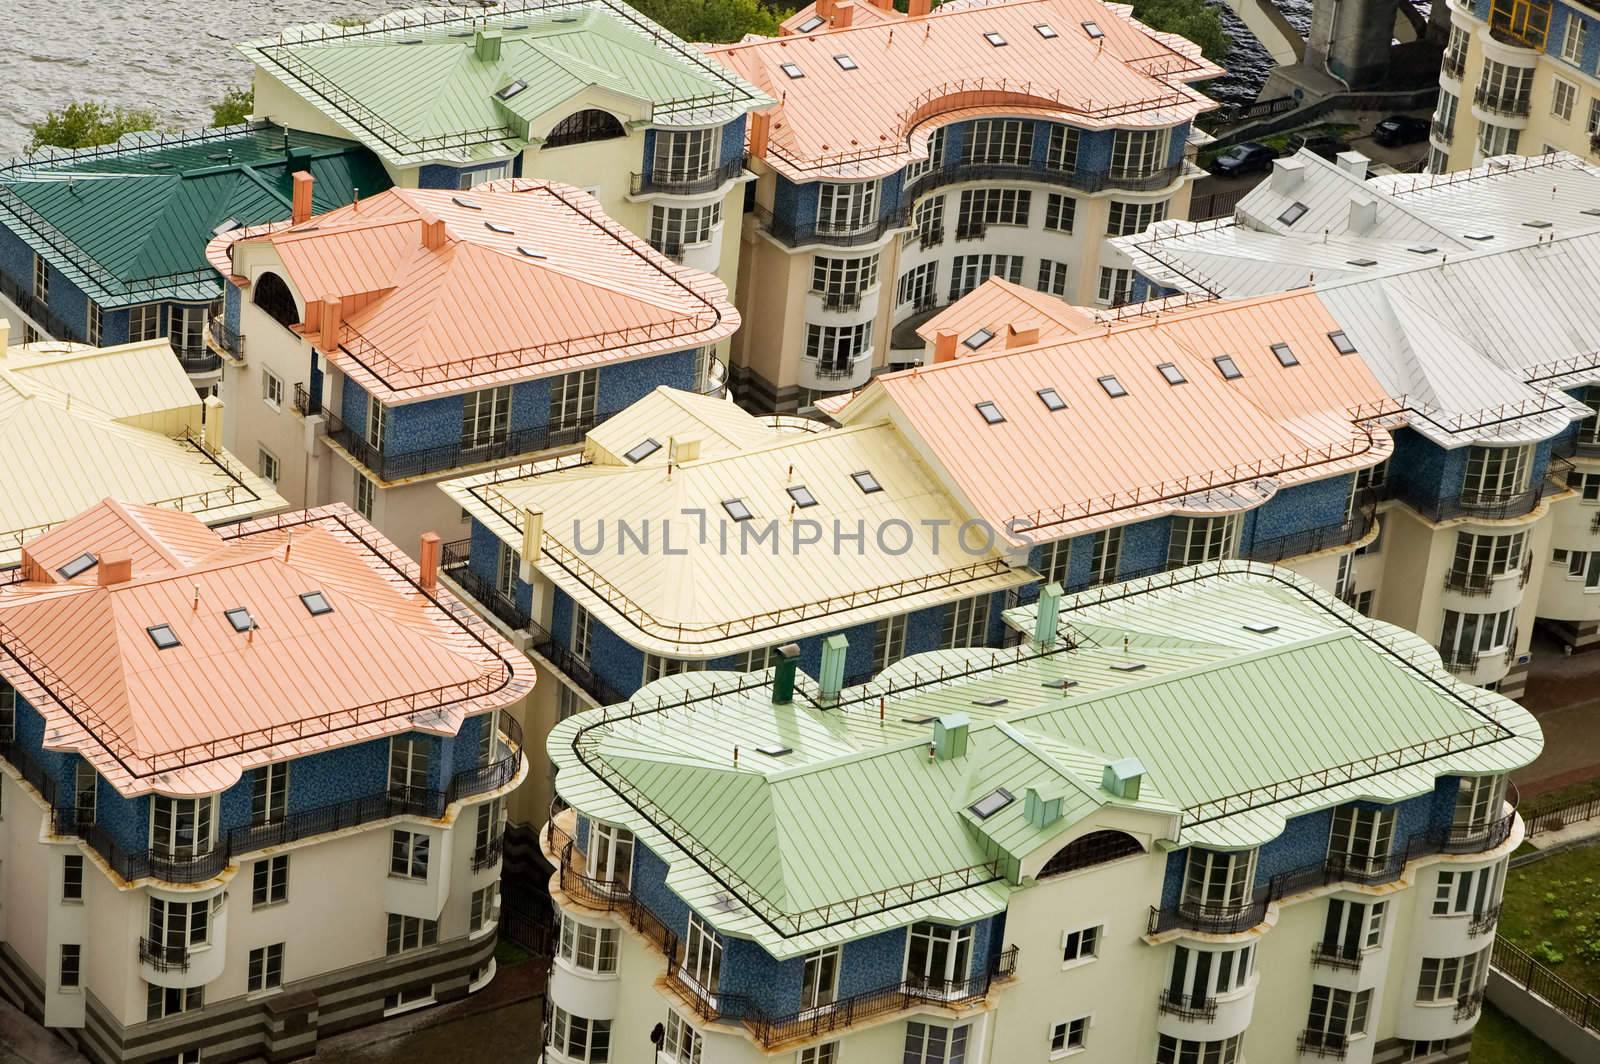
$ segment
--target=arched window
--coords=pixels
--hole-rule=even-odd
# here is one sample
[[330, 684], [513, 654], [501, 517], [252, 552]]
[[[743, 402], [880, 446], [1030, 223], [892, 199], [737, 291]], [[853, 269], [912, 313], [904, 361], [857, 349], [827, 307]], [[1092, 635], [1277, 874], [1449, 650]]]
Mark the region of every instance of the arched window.
[[624, 137], [626, 133], [620, 121], [610, 113], [596, 109], [585, 109], [568, 116], [554, 126], [543, 144], [543, 148], [552, 148], [588, 142]]
[[276, 273], [266, 272], [259, 277], [254, 286], [253, 303], [286, 328], [296, 325], [301, 321], [295, 300], [286, 283]]
[[1048, 878], [1144, 852], [1140, 843], [1127, 833], [1113, 830], [1104, 830], [1091, 833], [1066, 845], [1049, 859], [1037, 875], [1037, 879]]

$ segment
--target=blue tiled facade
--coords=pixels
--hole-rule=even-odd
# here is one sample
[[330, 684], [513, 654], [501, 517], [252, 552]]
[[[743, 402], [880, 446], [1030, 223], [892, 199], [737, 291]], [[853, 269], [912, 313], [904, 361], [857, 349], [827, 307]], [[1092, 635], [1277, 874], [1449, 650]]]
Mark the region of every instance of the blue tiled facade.
[[[1569, 20], [1577, 19], [1586, 23], [1585, 45], [1578, 63], [1568, 65], [1593, 77], [1600, 68], [1600, 16], [1593, 10], [1576, 5], [1557, 2], [1551, 6], [1548, 32], [1545, 43], [1545, 51], [1553, 57], [1561, 58]], [[1489, 21], [1492, 0], [1471, 0], [1470, 11], [1477, 20]]]

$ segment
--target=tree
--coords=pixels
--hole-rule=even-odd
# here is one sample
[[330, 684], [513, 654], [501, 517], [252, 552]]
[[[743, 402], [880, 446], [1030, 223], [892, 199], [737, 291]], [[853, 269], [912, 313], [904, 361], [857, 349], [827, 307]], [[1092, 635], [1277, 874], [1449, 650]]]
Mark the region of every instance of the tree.
[[1203, 0], [1135, 0], [1133, 14], [1136, 19], [1157, 30], [1178, 34], [1201, 46], [1202, 52], [1207, 59], [1220, 64], [1226, 57], [1230, 44], [1218, 12]]
[[764, 0], [628, 0], [631, 4], [643, 14], [685, 40], [700, 42], [733, 42], [750, 33], [772, 36], [777, 34], [780, 18]]
[[157, 115], [153, 110], [113, 106], [93, 101], [73, 102], [60, 110], [48, 112], [42, 121], [31, 124], [32, 138], [25, 150], [30, 154], [42, 147], [83, 148], [113, 143], [126, 133], [154, 129]]
[[253, 88], [234, 88], [226, 91], [219, 101], [212, 104], [212, 127], [236, 125], [245, 122], [253, 110]]

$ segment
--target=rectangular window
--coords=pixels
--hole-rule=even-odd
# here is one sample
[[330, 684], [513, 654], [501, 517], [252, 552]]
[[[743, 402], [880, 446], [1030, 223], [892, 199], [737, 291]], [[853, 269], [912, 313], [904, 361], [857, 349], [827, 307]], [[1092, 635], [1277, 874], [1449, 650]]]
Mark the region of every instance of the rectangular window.
[[1349, 1038], [1365, 1034], [1372, 995], [1371, 989], [1357, 992], [1314, 984], [1304, 1037], [1307, 1047], [1321, 1049], [1342, 1050]]
[[264, 478], [274, 484], [278, 483], [281, 470], [279, 459], [265, 448], [258, 448], [258, 464], [257, 471]]
[[1182, 906], [1194, 913], [1228, 915], [1248, 904], [1253, 894], [1256, 850], [1220, 851], [1191, 848], [1188, 855], [1182, 897]]
[[63, 856], [63, 874], [62, 901], [81, 901], [83, 897], [83, 856], [75, 854], [71, 854]]
[[595, 423], [599, 369], [588, 369], [563, 375], [552, 382], [549, 427], [552, 432], [589, 428]]
[[1143, 179], [1154, 175], [1165, 166], [1168, 149], [1169, 129], [1151, 130], [1117, 130], [1114, 135], [1112, 154], [1111, 175], [1113, 180]]
[[77, 944], [61, 944], [60, 951], [59, 986], [63, 989], [73, 989], [80, 987], [80, 974], [81, 946]]
[[949, 299], [954, 302], [981, 284], [991, 276], [999, 276], [1015, 284], [1022, 284], [1023, 257], [1019, 255], [973, 254], [957, 256], [953, 259]]
[[129, 342], [136, 342], [154, 339], [161, 335], [161, 304], [148, 304], [129, 308]]
[[960, 198], [956, 239], [964, 239], [981, 235], [987, 225], [1024, 226], [1028, 225], [1031, 203], [1031, 191], [1006, 188], [982, 188], [963, 191]]
[[166, 901], [158, 898], [149, 898], [147, 904], [149, 941], [164, 952], [164, 956], [174, 959], [185, 957], [189, 948], [208, 944], [209, 935], [211, 900], [188, 902]]
[[1133, 290], [1136, 273], [1133, 269], [1102, 267], [1100, 271], [1097, 296], [1097, 303], [1108, 306], [1119, 306], [1133, 301]]
[[282, 854], [253, 861], [252, 878], [252, 908], [258, 908], [278, 904], [287, 900], [287, 885], [290, 855]]
[[989, 615], [989, 600], [987, 595], [979, 595], [949, 604], [945, 609], [941, 635], [940, 649], [953, 649], [986, 645]]
[[281, 987], [284, 943], [276, 943], [251, 950], [248, 957], [247, 982], [247, 992], [257, 992]]
[[962, 988], [971, 973], [973, 927], [955, 927], [920, 921], [911, 927], [904, 980], [914, 986], [938, 989]]
[[147, 1020], [155, 1020], [203, 1008], [203, 988], [195, 987], [186, 989], [172, 988], [165, 988], [152, 984], [147, 984]]
[[503, 444], [508, 440], [512, 399], [510, 385], [474, 391], [464, 397], [460, 445], [463, 451]]
[[1531, 447], [1471, 446], [1468, 451], [1466, 469], [1462, 492], [1462, 502], [1467, 505], [1494, 503], [1517, 494], [1526, 489], [1531, 471], [1532, 461]]
[[839, 1043], [835, 1041], [803, 1049], [799, 1052], [796, 1064], [838, 1064], [839, 1058]]
[[212, 821], [213, 801], [212, 797], [194, 798], [174, 798], [156, 794], [152, 799], [152, 817], [151, 832], [152, 848], [159, 854], [166, 857], [185, 858], [209, 853], [212, 847]]
[[873, 661], [874, 674], [880, 672], [901, 659], [905, 653], [906, 615], [898, 615], [881, 619], [874, 626]]
[[1061, 297], [1066, 296], [1068, 275], [1068, 267], [1066, 263], [1053, 261], [1048, 259], [1041, 259], [1037, 287], [1039, 291]]
[[605, 1064], [609, 1059], [611, 1020], [589, 1019], [574, 1015], [557, 1006], [552, 1006], [547, 1031], [549, 1045], [566, 1058], [579, 1064]]
[[1386, 869], [1392, 845], [1395, 814], [1394, 809], [1373, 809], [1347, 804], [1336, 809], [1329, 841], [1328, 858], [1344, 868], [1360, 873], [1372, 873]]
[[169, 335], [173, 351], [183, 359], [196, 359], [205, 355], [205, 328], [207, 308], [200, 306], [175, 306], [171, 309], [172, 323]]
[[600, 882], [611, 884], [614, 888], [626, 889], [630, 883], [634, 838], [630, 831], [612, 825], [594, 824], [590, 857], [590, 875]]
[[1098, 584], [1116, 581], [1120, 563], [1120, 551], [1122, 543], [1122, 529], [1120, 526], [1094, 533], [1091, 543], [1090, 583]]
[[1506, 793], [1506, 776], [1465, 776], [1460, 779], [1456, 802], [1453, 812], [1451, 831], [1453, 838], [1471, 837], [1485, 831], [1501, 817]]
[[261, 766], [251, 771], [251, 825], [256, 827], [277, 822], [286, 816], [290, 768], [288, 762]]
[[1462, 957], [1424, 958], [1420, 968], [1417, 998], [1417, 1002], [1444, 1001], [1467, 995], [1481, 988], [1481, 982], [1487, 978], [1489, 952], [1492, 946]]
[[706, 664], [703, 660], [676, 659], [654, 654], [647, 653], [644, 658], [643, 683], [649, 683], [662, 677], [682, 674], [695, 671], [704, 671]]
[[[263, 399], [270, 406], [277, 408], [282, 405], [284, 393], [284, 385], [281, 378], [268, 369], [262, 369]], [[370, 409], [371, 401], [369, 397], [369, 411]]]
[[1112, 201], [1110, 205], [1107, 235], [1113, 237], [1143, 233], [1152, 224], [1163, 220], [1166, 216], [1166, 201], [1137, 203], [1133, 202]]
[[437, 941], [437, 921], [391, 913], [387, 915], [386, 955], [394, 955], [404, 952], [435, 945]]
[[709, 174], [718, 167], [721, 129], [707, 128], [692, 130], [655, 130], [652, 178], [658, 181], [677, 182], [693, 181]]
[[429, 835], [396, 829], [392, 831], [391, 846], [390, 875], [394, 877], [425, 880], [428, 875]]
[[841, 950], [835, 945], [806, 955], [803, 959], [801, 1009], [811, 1009], [830, 1005], [837, 999]]
[[558, 948], [558, 956], [574, 967], [586, 971], [607, 973], [616, 971], [619, 932], [616, 927], [598, 927], [584, 923], [562, 912]]
[[1103, 928], [1099, 925], [1070, 931], [1063, 933], [1062, 960], [1064, 964], [1095, 958], [1098, 954], [1098, 948]]
[[354, 473], [354, 508], [364, 519], [372, 520], [374, 510], [375, 490], [375, 483], [357, 469]]
[[1070, 172], [1076, 170], [1080, 133], [1077, 128], [1057, 124], [1051, 124], [1045, 165], [1052, 169]]
[[396, 736], [391, 738], [388, 780], [388, 789], [391, 796], [410, 797], [416, 792], [427, 790], [430, 782], [430, 739], [420, 736]]
[[878, 203], [879, 181], [849, 183], [825, 182], [820, 184], [816, 228], [818, 233], [840, 235], [856, 233], [875, 225], [878, 219]]
[[720, 965], [724, 945], [719, 934], [696, 913], [691, 912], [689, 916], [683, 963], [679, 971], [679, 979], [703, 997], [715, 998], [720, 982]]
[[913, 182], [932, 170], [941, 168], [943, 164], [943, 150], [946, 127], [939, 127], [929, 134], [926, 144], [927, 159], [912, 162], [905, 168], [904, 179], [904, 187], [909, 188]]
[[672, 207], [656, 205], [651, 208], [650, 244], [658, 251], [672, 259], [681, 256], [686, 247], [706, 245], [711, 241], [715, 229], [722, 221], [722, 203], [717, 201], [705, 205], [689, 207]]
[[98, 304], [88, 301], [86, 315], [86, 335], [88, 343], [94, 346], [99, 346], [101, 342], [103, 333], [103, 318], [101, 309]]
[[1054, 1024], [1051, 1031], [1050, 1050], [1053, 1055], [1084, 1048], [1086, 1044], [1086, 1034], [1088, 1023], [1087, 1016]]
[[572, 615], [572, 632], [570, 649], [575, 659], [585, 665], [589, 664], [592, 642], [592, 614], [583, 606], [574, 604]]
[[944, 214], [945, 198], [941, 195], [927, 197], [917, 205], [912, 216], [912, 230], [904, 235], [902, 246], [908, 246], [915, 241], [924, 249], [941, 243], [944, 237]]
[[[703, 1045], [702, 1036], [675, 1010], [669, 1009], [662, 1054], [670, 1064], [701, 1064]], [[832, 1059], [824, 1060], [818, 1057], [818, 1064], [833, 1064]]]
[[1062, 539], [1043, 544], [1040, 549], [1040, 559], [1038, 567], [1043, 583], [1047, 585], [1053, 583], [1065, 588], [1069, 583], [1072, 549], [1072, 540]]
[[492, 855], [500, 840], [501, 817], [503, 808], [501, 799], [497, 798], [477, 806], [475, 827], [473, 860], [476, 868], [492, 862]]
[[1174, 568], [1232, 557], [1237, 544], [1238, 520], [1236, 514], [1211, 517], [1178, 517], [1173, 519], [1169, 541], [1168, 568]]
[[917, 309], [930, 309], [936, 304], [937, 280], [937, 262], [927, 262], [914, 267], [902, 274], [897, 283], [896, 306], [911, 306]]
[[939, 1024], [920, 1021], [907, 1021], [902, 1064], [967, 1064], [967, 1053], [970, 1024], [949, 1027]]
[[1532, 0], [1492, 0], [1489, 15], [1490, 28], [1538, 51], [1543, 51], [1549, 29], [1551, 6], [1548, 2], [1536, 2]]
[[969, 133], [968, 155], [967, 162], [977, 164], [1002, 165], [1027, 165], [1030, 161], [1032, 153], [1034, 125], [1032, 121], [1013, 119], [982, 119], [973, 123]]
[[1578, 94], [1577, 86], [1560, 78], [1552, 78], [1552, 114], [1563, 121], [1570, 121], [1574, 110]]
[[1568, 16], [1565, 27], [1560, 55], [1564, 61], [1574, 65], [1581, 66], [1583, 62], [1588, 30], [1586, 20], [1579, 16], [1574, 9], [1568, 7]]
[[1224, 1039], [1207, 1041], [1174, 1038], [1167, 1035], [1158, 1035], [1157, 1064], [1237, 1064], [1242, 1058], [1243, 1034]]
[[469, 932], [479, 932], [493, 920], [495, 899], [498, 893], [498, 885], [492, 885], [473, 891], [470, 897], [469, 922]]
[[1072, 232], [1075, 218], [1076, 199], [1068, 195], [1056, 193], [1047, 193], [1044, 229], [1048, 231], [1067, 233]]
[[1499, 126], [1488, 123], [1481, 123], [1479, 129], [1478, 151], [1480, 155], [1486, 158], [1516, 154], [1520, 138], [1520, 130], [1516, 128]]
[[871, 355], [873, 321], [867, 321], [855, 325], [845, 326], [820, 325], [808, 323], [805, 358], [815, 363], [814, 373], [823, 377], [850, 377], [857, 361]]
[[877, 284], [879, 255], [855, 258], [842, 258], [818, 256], [813, 257], [812, 291], [823, 295], [825, 303], [834, 309], [845, 309], [842, 305], [848, 303], [858, 306], [863, 293]]
[[98, 772], [87, 762], [79, 759], [74, 766], [74, 812], [78, 825], [91, 825], [96, 822], [97, 806]]
[[33, 294], [40, 303], [49, 304], [49, 265], [43, 257], [36, 253], [33, 257]]

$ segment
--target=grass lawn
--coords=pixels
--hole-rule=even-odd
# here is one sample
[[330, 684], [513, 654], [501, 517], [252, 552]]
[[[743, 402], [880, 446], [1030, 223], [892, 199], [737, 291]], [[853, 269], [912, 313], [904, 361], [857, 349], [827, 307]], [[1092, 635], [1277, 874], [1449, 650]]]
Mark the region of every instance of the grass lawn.
[[496, 944], [495, 957], [497, 964], [501, 967], [511, 967], [528, 961], [533, 956], [528, 951], [516, 944], [502, 938]]
[[1527, 951], [1562, 978], [1592, 994], [1600, 995], [1600, 844], [1588, 844], [1509, 870], [1497, 934]]
[[1491, 1005], [1485, 1002], [1481, 1016], [1474, 1029], [1469, 1064], [1531, 1064], [1535, 1062], [1559, 1060], [1554, 1051]]

